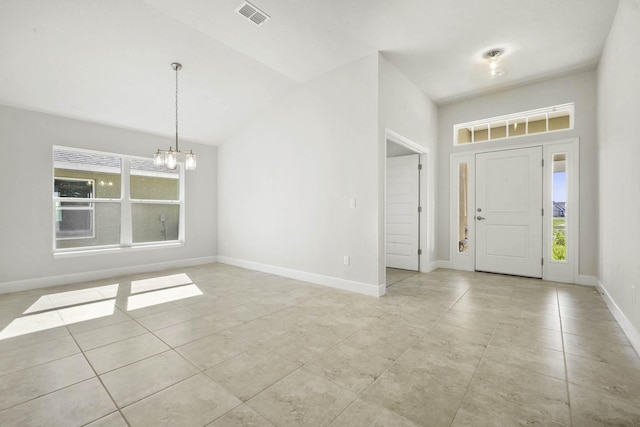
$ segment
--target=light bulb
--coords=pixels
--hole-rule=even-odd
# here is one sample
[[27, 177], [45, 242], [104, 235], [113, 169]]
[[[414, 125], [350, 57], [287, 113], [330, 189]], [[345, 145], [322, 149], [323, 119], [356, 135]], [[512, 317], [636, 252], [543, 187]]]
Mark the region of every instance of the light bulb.
[[503, 49], [492, 49], [483, 55], [488, 61], [490, 78], [494, 78], [499, 77], [507, 73], [504, 66], [500, 61], [504, 51]]
[[496, 62], [491, 62], [490, 65], [490, 74], [491, 78], [494, 78], [502, 76], [506, 73], [506, 71], [503, 66], [500, 65]]
[[196, 155], [191, 152], [193, 151], [190, 151], [185, 157], [185, 169], [188, 170], [195, 170], [196, 168]]
[[162, 153], [158, 148], [158, 150], [154, 155], [153, 162], [154, 166], [159, 167], [164, 166], [165, 162], [165, 158], [164, 153]]
[[165, 158], [165, 166], [169, 169], [171, 170], [175, 170], [177, 166], [177, 152], [172, 150], [170, 147], [170, 150], [166, 153]]

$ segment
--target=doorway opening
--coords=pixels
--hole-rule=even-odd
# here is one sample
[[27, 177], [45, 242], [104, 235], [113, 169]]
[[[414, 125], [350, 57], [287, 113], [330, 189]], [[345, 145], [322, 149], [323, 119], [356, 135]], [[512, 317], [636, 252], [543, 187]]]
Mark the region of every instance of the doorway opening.
[[385, 175], [385, 261], [386, 285], [389, 286], [420, 272], [422, 251], [421, 244], [421, 224], [424, 220], [422, 193], [423, 156], [424, 152], [412, 144], [397, 138], [392, 138], [387, 135], [386, 144]]

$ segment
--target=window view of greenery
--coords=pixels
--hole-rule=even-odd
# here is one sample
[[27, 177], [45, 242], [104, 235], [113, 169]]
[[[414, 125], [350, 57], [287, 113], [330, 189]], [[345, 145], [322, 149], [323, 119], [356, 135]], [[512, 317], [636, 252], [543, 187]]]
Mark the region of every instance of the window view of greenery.
[[554, 218], [553, 244], [552, 251], [553, 255], [553, 259], [557, 261], [566, 259], [566, 248], [565, 225], [565, 218]]
[[566, 231], [567, 209], [566, 201], [567, 197], [566, 157], [566, 154], [562, 153], [560, 154], [555, 154], [553, 158], [553, 229], [552, 252], [552, 259], [555, 261], [566, 261]]

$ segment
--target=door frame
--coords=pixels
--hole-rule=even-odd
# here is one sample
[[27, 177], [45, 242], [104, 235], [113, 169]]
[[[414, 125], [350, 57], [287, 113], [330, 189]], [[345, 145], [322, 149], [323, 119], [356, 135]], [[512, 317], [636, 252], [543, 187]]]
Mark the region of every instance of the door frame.
[[[420, 272], [428, 272], [433, 270], [433, 266], [428, 262], [428, 236], [433, 235], [433, 230], [430, 226], [433, 215], [433, 204], [430, 199], [432, 192], [428, 191], [427, 187], [430, 181], [428, 177], [432, 173], [430, 165], [429, 149], [389, 129], [385, 129], [384, 152], [384, 180], [382, 188], [383, 193], [382, 214], [382, 252], [381, 257], [383, 273], [386, 268], [386, 189], [387, 178], [386, 176], [387, 164], [387, 141], [400, 145], [418, 154], [422, 168], [419, 179], [419, 202], [422, 210], [419, 216], [418, 224], [419, 230], [418, 243], [419, 247], [422, 251], [418, 258], [418, 267]], [[386, 275], [383, 274], [384, 282], [382, 286], [386, 286]]]
[[[450, 154], [450, 171], [449, 212], [450, 226], [449, 239], [451, 268], [460, 270], [475, 271], [475, 223], [473, 219], [476, 208], [475, 193], [475, 155], [518, 148], [541, 146], [545, 163], [543, 171], [543, 205], [545, 212], [543, 219], [543, 260], [542, 279], [546, 280], [571, 283], [577, 283], [579, 272], [579, 220], [580, 216], [579, 177], [579, 137], [522, 144], [505, 144], [499, 147], [469, 147], [463, 152]], [[567, 259], [563, 262], [551, 260], [551, 246], [553, 221], [552, 186], [552, 160], [555, 153], [567, 153], [568, 203], [571, 207], [567, 230]], [[459, 167], [461, 163], [468, 163], [468, 218], [468, 234], [472, 240], [467, 253], [458, 253], [458, 209]]]

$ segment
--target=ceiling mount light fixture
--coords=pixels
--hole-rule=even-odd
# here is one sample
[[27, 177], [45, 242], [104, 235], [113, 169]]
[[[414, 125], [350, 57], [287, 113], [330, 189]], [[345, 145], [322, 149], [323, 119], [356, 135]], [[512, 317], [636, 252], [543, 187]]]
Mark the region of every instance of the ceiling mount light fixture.
[[[153, 158], [154, 165], [160, 167], [164, 166], [171, 170], [175, 170], [177, 166], [177, 158], [181, 151], [179, 150], [178, 127], [178, 73], [182, 68], [182, 64], [175, 62], [170, 65], [176, 73], [175, 109], [176, 114], [175, 123], [175, 151], [172, 146], [167, 150], [162, 150], [158, 149]], [[185, 154], [185, 170], [196, 170], [196, 156], [191, 150]]]
[[489, 66], [489, 73], [491, 78], [494, 78], [502, 76], [507, 73], [501, 61], [501, 57], [504, 53], [504, 49], [492, 49], [483, 54], [484, 58], [488, 60]]

